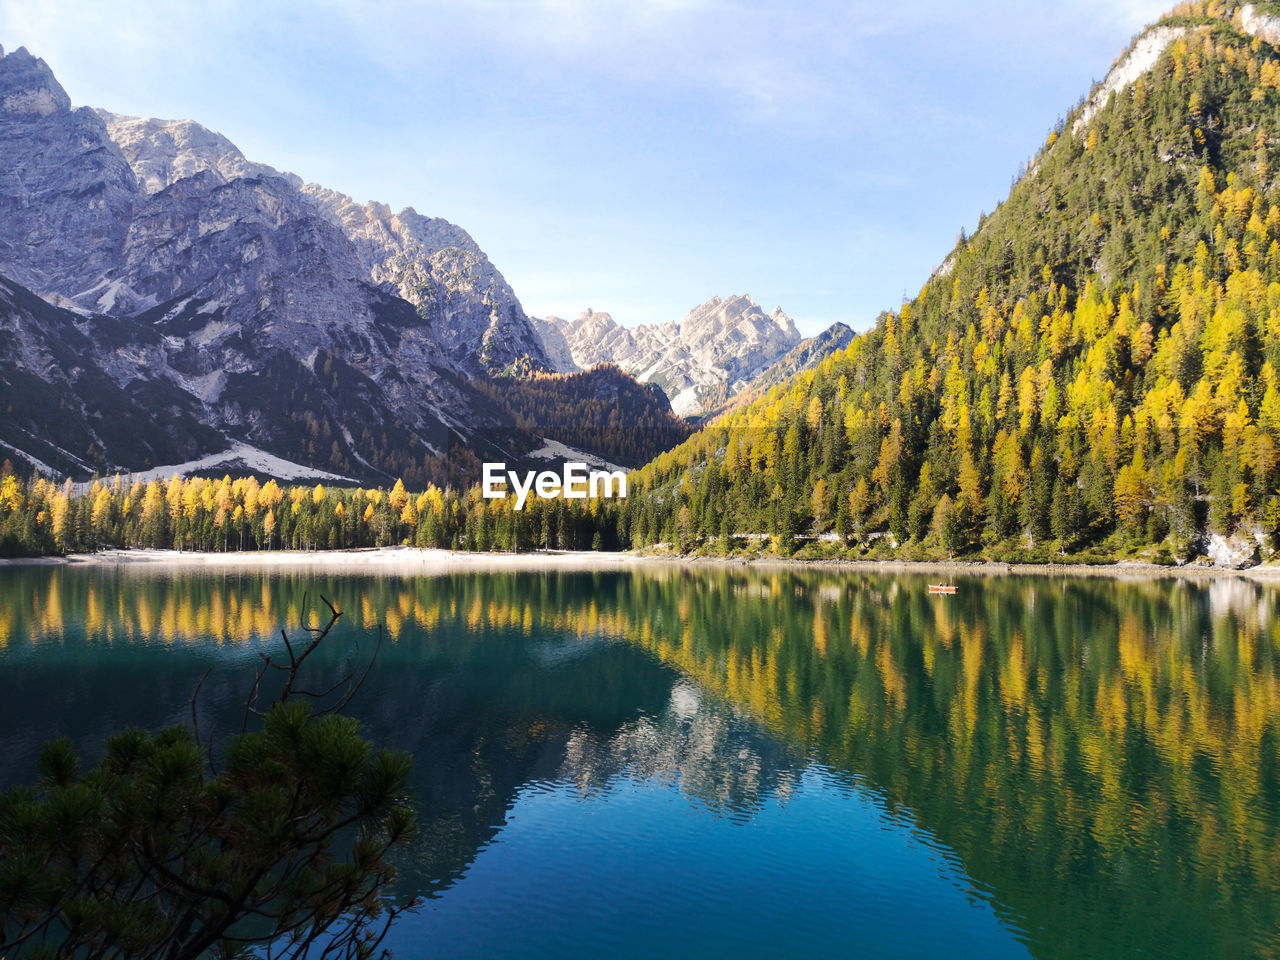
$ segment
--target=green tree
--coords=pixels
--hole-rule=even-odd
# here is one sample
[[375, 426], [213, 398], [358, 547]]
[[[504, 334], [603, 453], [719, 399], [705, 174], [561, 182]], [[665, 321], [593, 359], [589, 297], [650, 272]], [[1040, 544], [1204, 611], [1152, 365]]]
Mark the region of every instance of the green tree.
[[0, 793], [0, 953], [65, 957], [188, 958], [241, 955], [254, 944], [272, 943], [273, 955], [369, 957], [374, 953], [389, 922], [400, 911], [384, 900], [395, 872], [388, 855], [411, 838], [416, 818], [405, 797], [411, 759], [403, 752], [373, 749], [361, 736], [358, 722], [339, 713], [364, 678], [352, 670], [331, 689], [344, 691], [329, 707], [317, 709], [295, 687], [302, 665], [339, 618], [335, 610], [332, 619], [299, 648], [287, 642], [289, 664], [266, 663], [254, 691], [275, 667], [286, 676], [278, 699], [264, 712], [251, 700], [245, 718], [260, 717], [260, 728], [232, 738], [225, 746], [216, 774], [194, 728], [173, 727], [154, 734], [134, 729], [110, 737], [100, 765], [84, 773], [68, 739], [46, 743], [38, 760], [39, 784]]

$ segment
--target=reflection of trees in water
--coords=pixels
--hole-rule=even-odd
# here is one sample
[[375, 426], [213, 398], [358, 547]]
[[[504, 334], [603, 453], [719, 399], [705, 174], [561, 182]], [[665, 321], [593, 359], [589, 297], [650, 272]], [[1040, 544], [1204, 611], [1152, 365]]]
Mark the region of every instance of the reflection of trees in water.
[[1274, 930], [1280, 925], [1280, 632], [1273, 618], [1275, 587], [1241, 579], [1170, 581], [996, 577], [963, 579], [957, 597], [927, 597], [924, 577], [805, 570], [673, 567], [597, 574], [465, 574], [419, 579], [199, 574], [167, 577], [75, 570], [11, 572], [0, 627], [6, 670], [0, 678], [0, 725], [12, 734], [0, 746], [0, 762], [11, 775], [27, 743], [69, 726], [78, 738], [99, 738], [105, 727], [180, 721], [195, 677], [213, 664], [210, 689], [229, 699], [259, 636], [265, 644], [309, 589], [335, 597], [355, 628], [386, 622], [389, 640], [360, 709], [373, 737], [414, 750], [426, 824], [413, 876], [426, 889], [456, 875], [501, 826], [522, 784], [568, 777], [588, 793], [623, 775], [671, 781], [708, 808], [737, 817], [792, 788], [805, 756], [861, 778], [960, 854], [967, 871], [1021, 918], [1041, 956], [1105, 955], [1119, 928], [1144, 930], [1137, 944], [1155, 953], [1171, 944], [1212, 956], [1280, 953]]
[[664, 661], [763, 720], [777, 734], [834, 768], [855, 773], [958, 852], [970, 876], [995, 893], [998, 908], [1012, 911], [1040, 956], [1105, 956], [1140, 951], [1227, 957], [1280, 954], [1280, 630], [1272, 618], [1274, 587], [1243, 580], [1138, 582], [1065, 578], [967, 578], [956, 597], [929, 598], [923, 577], [789, 573], [722, 575], [719, 592], [735, 596], [732, 604], [716, 598], [696, 571], [667, 606], [686, 609], [681, 632], [647, 631], [639, 618], [627, 633]]
[[586, 729], [575, 729], [568, 740], [561, 774], [587, 796], [607, 790], [614, 779], [651, 780], [670, 784], [711, 811], [746, 820], [771, 797], [785, 798], [793, 792], [804, 767], [785, 744], [764, 734], [757, 723], [729, 705], [704, 696], [697, 686], [683, 679], [672, 687], [668, 708], [656, 716], [645, 715], [624, 724], [617, 731], [603, 738]]
[[[414, 791], [422, 826], [416, 846], [402, 866], [405, 888], [431, 893], [453, 882], [502, 827], [522, 784], [557, 776], [574, 729], [605, 738], [639, 715], [665, 707], [674, 675], [640, 650], [589, 628], [590, 606], [568, 601], [557, 578], [465, 577], [425, 579], [311, 577], [156, 571], [23, 569], [7, 583], [0, 689], [0, 772], [10, 783], [30, 780], [39, 743], [65, 733], [89, 756], [95, 755], [105, 734], [132, 724], [155, 727], [189, 720], [188, 699], [205, 670], [212, 670], [202, 690], [202, 725], [221, 734], [236, 731], [259, 651], [279, 644], [278, 627], [299, 622], [304, 593], [328, 595], [346, 613], [334, 636], [364, 638], [381, 622], [388, 626], [377, 664], [350, 709], [377, 743], [409, 749], [414, 755]], [[340, 670], [341, 644], [316, 652], [320, 673]], [[580, 630], [565, 618], [571, 609]]]

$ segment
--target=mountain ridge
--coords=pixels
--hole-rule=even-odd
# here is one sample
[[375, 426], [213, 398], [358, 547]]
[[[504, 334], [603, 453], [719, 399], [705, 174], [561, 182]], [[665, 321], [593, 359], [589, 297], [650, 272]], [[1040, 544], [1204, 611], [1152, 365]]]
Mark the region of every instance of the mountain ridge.
[[676, 413], [687, 416], [706, 412], [706, 398], [739, 392], [756, 376], [801, 340], [793, 320], [779, 308], [766, 315], [748, 294], [723, 298], [716, 296], [693, 308], [681, 321], [623, 327], [610, 314], [586, 309], [572, 322], [553, 316], [535, 322], [544, 341], [556, 345], [549, 352], [558, 371], [565, 372], [611, 362], [643, 382], [657, 383], [669, 397]]
[[[0, 56], [0, 275], [61, 310], [57, 324], [83, 326], [80, 343], [91, 383], [112, 383], [100, 397], [117, 415], [147, 423], [173, 402], [210, 429], [136, 457], [139, 447], [109, 430], [115, 448], [40, 457], [58, 446], [55, 416], [31, 442], [25, 461], [67, 472], [140, 468], [199, 459], [240, 444], [338, 475], [377, 480], [460, 482], [475, 472], [477, 455], [501, 457], [543, 444], [542, 436], [524, 433], [477, 383], [520, 366], [549, 367], [541, 342], [508, 284], [466, 231], [450, 222], [351, 198], [245, 157], [230, 140], [193, 122], [130, 118], [73, 104], [47, 64], [22, 48]], [[32, 375], [22, 359], [46, 349], [24, 306], [0, 303], [11, 332], [12, 378]], [[73, 391], [85, 417], [91, 400]], [[27, 425], [37, 429], [41, 411]]]

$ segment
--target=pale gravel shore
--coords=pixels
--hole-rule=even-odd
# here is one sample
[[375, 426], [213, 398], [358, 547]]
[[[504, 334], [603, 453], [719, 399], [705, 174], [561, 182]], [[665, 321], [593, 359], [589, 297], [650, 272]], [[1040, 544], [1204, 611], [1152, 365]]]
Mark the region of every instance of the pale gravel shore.
[[593, 552], [589, 551], [512, 554], [508, 553], [481, 553], [404, 547], [316, 551], [204, 552], [149, 549], [104, 551], [91, 554], [72, 554], [65, 557], [20, 558], [0, 559], [0, 566], [47, 565], [134, 566], [162, 565], [171, 568], [266, 569], [319, 569], [333, 572], [360, 571], [428, 574], [461, 570], [587, 570], [615, 569], [649, 561], [633, 554]]
[[479, 553], [406, 547], [387, 547], [348, 550], [243, 552], [210, 553], [151, 549], [102, 551], [94, 554], [74, 554], [64, 557], [0, 558], [0, 567], [70, 565], [229, 569], [312, 569], [330, 572], [369, 572], [428, 575], [460, 571], [539, 571], [590, 572], [645, 567], [742, 567], [823, 570], [890, 574], [1078, 576], [1135, 579], [1240, 577], [1261, 580], [1280, 579], [1280, 564], [1269, 564], [1238, 571], [1193, 563], [1179, 567], [1126, 562], [1106, 565], [1064, 564], [1012, 564], [993, 562], [947, 562], [884, 560], [801, 560], [774, 558], [679, 557], [631, 552], [558, 551], [529, 553]]

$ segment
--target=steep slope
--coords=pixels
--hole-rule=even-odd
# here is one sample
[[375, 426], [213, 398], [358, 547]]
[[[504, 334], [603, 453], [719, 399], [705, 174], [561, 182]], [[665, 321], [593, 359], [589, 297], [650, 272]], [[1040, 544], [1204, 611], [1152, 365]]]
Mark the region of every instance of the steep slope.
[[56, 292], [73, 298], [96, 282], [120, 260], [138, 187], [132, 169], [107, 136], [99, 118], [88, 108], [71, 109], [71, 100], [45, 64], [21, 48], [5, 56], [0, 47], [0, 272], [42, 293]]
[[384, 203], [356, 204], [350, 197], [248, 159], [228, 139], [189, 120], [171, 121], [125, 117], [97, 110], [112, 141], [118, 146], [147, 193], [158, 194], [181, 179], [211, 170], [226, 180], [241, 178], [280, 178], [291, 197], [309, 203], [319, 215], [340, 229], [353, 244], [365, 279], [387, 287], [417, 307], [421, 316], [431, 324], [451, 361], [470, 374], [499, 371], [526, 355], [542, 366], [549, 366], [541, 343], [508, 283], [466, 231], [444, 219], [423, 217], [410, 207], [395, 215]]
[[753, 378], [801, 340], [792, 320], [778, 308], [767, 316], [749, 296], [733, 296], [723, 300], [717, 296], [695, 308], [679, 322], [623, 328], [609, 314], [586, 310], [572, 323], [553, 316], [539, 322], [544, 341], [555, 343], [557, 369], [564, 372], [610, 362], [641, 381], [656, 384], [671, 398], [674, 411], [684, 417], [705, 412], [719, 402], [716, 398], [737, 394]]
[[793, 534], [837, 529], [847, 540], [881, 529], [915, 556], [969, 551], [1028, 556], [1087, 549], [1108, 557], [1156, 544], [1155, 557], [1181, 558], [1200, 549], [1241, 564], [1271, 551], [1280, 521], [1280, 176], [1280, 53], [1273, 44], [1280, 21], [1255, 5], [1186, 4], [1138, 38], [1101, 87], [1055, 130], [1003, 204], [954, 250], [917, 298], [817, 366], [652, 462], [637, 479], [649, 494], [629, 501], [624, 521], [636, 543], [697, 538], [735, 530], [776, 533], [782, 550], [794, 549]]
[[726, 391], [721, 395], [709, 394], [704, 401], [708, 418], [716, 416], [727, 408], [736, 409], [754, 402], [769, 389], [803, 372], [814, 368], [827, 357], [847, 347], [855, 337], [851, 328], [845, 324], [837, 322], [819, 334], [801, 341], [781, 358], [752, 379], [747, 387], [733, 396]]
[[551, 365], [538, 335], [509, 284], [465, 230], [443, 219], [423, 217], [410, 207], [394, 215], [386, 205], [377, 203], [357, 204], [344, 195], [309, 183], [302, 191], [330, 221], [340, 226], [355, 245], [363, 267], [376, 283], [385, 284], [416, 307], [420, 315], [431, 323], [453, 362], [469, 373], [501, 372], [525, 357], [544, 370]]
[[[0, 58], [0, 272], [56, 304], [119, 321], [108, 338], [89, 330], [77, 343], [78, 356], [48, 350], [44, 334], [16, 323], [4, 361], [35, 353], [60, 360], [50, 382], [78, 379], [81, 414], [127, 408], [114, 392], [164, 392], [182, 413], [202, 422], [201, 443], [145, 449], [117, 433], [88, 459], [79, 427], [60, 445], [54, 429], [41, 439], [71, 451], [52, 465], [58, 470], [139, 469], [191, 460], [220, 435], [228, 452], [246, 443], [274, 455], [363, 480], [458, 481], [473, 475], [476, 458], [540, 446], [542, 438], [525, 434], [470, 381], [523, 360], [545, 368], [543, 348], [511, 290], [464, 230], [407, 210], [395, 216], [376, 204], [358, 208], [344, 197], [246, 159], [230, 141], [189, 121], [139, 120], [73, 106], [46, 64], [21, 49]], [[95, 401], [75, 361], [111, 380]], [[36, 444], [21, 461], [46, 461], [47, 447]], [[39, 424], [47, 411], [32, 409], [19, 412]]]
[[54, 307], [12, 280], [0, 278], [0, 437], [0, 459], [10, 459], [16, 467], [50, 472], [73, 473], [105, 472], [120, 457], [142, 466], [180, 462], [221, 449], [222, 436], [199, 421], [199, 405], [187, 394], [161, 379], [135, 378], [124, 389], [92, 358], [96, 344], [144, 344], [158, 350], [162, 334], [136, 321], [76, 313]]
[[581, 369], [575, 361], [566, 334], [569, 322], [555, 316], [544, 318], [532, 317], [531, 321], [543, 344], [550, 367], [553, 371], [561, 373], [574, 373]]

